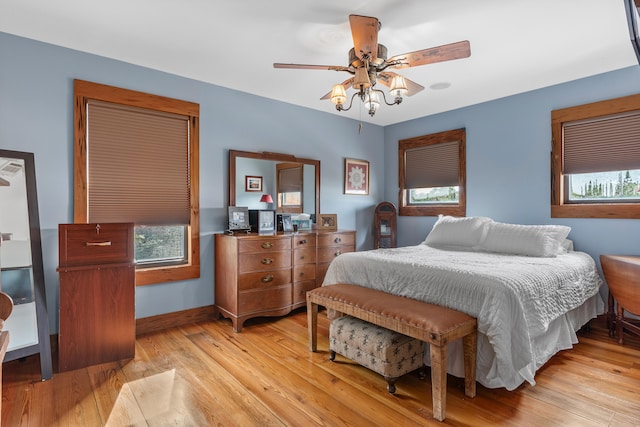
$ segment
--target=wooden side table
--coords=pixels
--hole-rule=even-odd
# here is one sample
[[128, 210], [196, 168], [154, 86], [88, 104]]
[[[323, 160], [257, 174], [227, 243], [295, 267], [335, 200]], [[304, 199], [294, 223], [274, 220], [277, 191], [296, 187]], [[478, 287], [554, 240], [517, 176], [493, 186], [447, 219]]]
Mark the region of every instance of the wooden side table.
[[637, 316], [640, 315], [640, 256], [608, 255], [601, 255], [600, 259], [605, 279], [609, 288], [609, 310], [607, 319], [611, 332], [613, 320], [612, 319], [615, 306], [615, 328], [619, 344], [623, 344], [623, 329], [640, 336], [640, 321], [624, 317], [625, 310], [630, 313]]

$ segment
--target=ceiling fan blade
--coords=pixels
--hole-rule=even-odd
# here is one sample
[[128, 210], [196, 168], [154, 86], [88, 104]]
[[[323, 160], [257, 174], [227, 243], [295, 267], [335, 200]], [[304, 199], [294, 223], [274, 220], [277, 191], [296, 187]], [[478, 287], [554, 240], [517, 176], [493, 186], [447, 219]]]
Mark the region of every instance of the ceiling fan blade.
[[349, 71], [349, 67], [339, 66], [320, 65], [300, 64], [273, 63], [273, 67], [277, 69], [311, 69], [324, 70], [345, 71]]
[[458, 59], [469, 57], [471, 53], [469, 41], [464, 41], [458, 42], [440, 46], [425, 49], [400, 55], [396, 55], [386, 61], [388, 64], [397, 61], [401, 61], [401, 63], [392, 66], [395, 68], [403, 68], [412, 67], [434, 63]]
[[355, 55], [362, 60], [364, 56], [368, 56], [371, 60], [375, 60], [377, 58], [378, 46], [378, 38], [379, 22], [377, 18], [357, 15], [350, 15], [349, 18], [354, 45]]
[[[407, 96], [411, 96], [425, 89], [424, 87], [414, 81], [410, 80], [405, 77], [404, 79], [407, 86], [408, 91]], [[385, 86], [389, 87], [393, 78], [399, 74], [391, 72], [386, 71], [384, 72], [378, 73], [378, 80]]]
[[[345, 88], [346, 89], [350, 88], [353, 82], [354, 78], [352, 77], [342, 82], [342, 84]], [[329, 99], [331, 98], [332, 90], [330, 91], [322, 97], [320, 99], [322, 100]]]

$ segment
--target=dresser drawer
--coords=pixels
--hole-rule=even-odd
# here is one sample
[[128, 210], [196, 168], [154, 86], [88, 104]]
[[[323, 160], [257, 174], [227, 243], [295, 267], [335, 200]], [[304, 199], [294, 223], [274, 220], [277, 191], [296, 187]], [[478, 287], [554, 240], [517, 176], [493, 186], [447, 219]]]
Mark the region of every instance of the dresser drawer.
[[301, 233], [293, 236], [293, 245], [294, 249], [311, 248], [315, 249], [316, 245], [316, 235], [309, 233]]
[[292, 302], [292, 293], [291, 284], [281, 286], [257, 290], [244, 291], [240, 293], [239, 302], [239, 314], [244, 314], [259, 311], [263, 311], [290, 307]]
[[355, 233], [351, 232], [338, 232], [334, 233], [318, 233], [318, 248], [329, 246], [342, 245], [355, 245]]
[[291, 266], [291, 251], [282, 251], [278, 252], [271, 251], [263, 253], [241, 253], [238, 257], [238, 270], [240, 274], [247, 272], [258, 271], [268, 271], [277, 269], [290, 268]]
[[281, 238], [273, 237], [259, 237], [261, 238], [242, 239], [238, 239], [238, 251], [241, 253], [255, 253], [289, 250], [291, 249], [291, 239], [288, 237]]
[[297, 266], [297, 265], [315, 263], [316, 261], [316, 250], [315, 246], [311, 247], [306, 247], [302, 249], [296, 249], [294, 252], [294, 265]]
[[134, 225], [130, 223], [105, 223], [103, 224], [59, 224], [59, 267], [61, 268], [90, 265], [122, 263], [134, 263]]
[[316, 274], [316, 264], [314, 263], [312, 264], [296, 265], [293, 269], [293, 281], [295, 282], [311, 280], [315, 282]]
[[238, 289], [241, 291], [245, 290], [271, 287], [275, 287], [291, 283], [291, 269], [285, 269], [281, 270], [277, 270], [263, 271], [241, 274], [238, 279]]
[[354, 252], [355, 248], [353, 246], [349, 246], [343, 245], [345, 246], [336, 246], [332, 247], [318, 248], [317, 255], [317, 263], [330, 263], [333, 259], [341, 254], [349, 252]]
[[306, 292], [313, 289], [317, 287], [315, 281], [308, 281], [304, 282], [294, 283], [293, 298], [293, 305], [306, 305]]

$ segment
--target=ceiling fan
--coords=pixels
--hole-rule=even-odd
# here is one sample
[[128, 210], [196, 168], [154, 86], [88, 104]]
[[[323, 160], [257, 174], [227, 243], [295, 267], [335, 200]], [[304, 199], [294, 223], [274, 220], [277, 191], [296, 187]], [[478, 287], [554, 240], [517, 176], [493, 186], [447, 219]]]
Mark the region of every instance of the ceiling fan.
[[[411, 96], [423, 90], [425, 87], [387, 69], [399, 69], [470, 57], [470, 41], [463, 41], [416, 51], [387, 58], [387, 48], [383, 45], [378, 43], [378, 35], [381, 25], [377, 18], [350, 14], [349, 19], [354, 45], [349, 52], [349, 66], [340, 66], [273, 63], [274, 68], [329, 70], [344, 71], [354, 75], [340, 84], [336, 84], [330, 92], [324, 95], [321, 99], [329, 99], [335, 104], [338, 111], [346, 111], [350, 109], [356, 94], [365, 103], [370, 115], [374, 115], [380, 103], [380, 94], [386, 105], [396, 105], [401, 103], [404, 96]], [[394, 97], [393, 102], [387, 101], [384, 91], [374, 88], [378, 81], [389, 88], [389, 94]], [[346, 87], [352, 87], [357, 91], [352, 96], [348, 107], [343, 106], [347, 100]]]

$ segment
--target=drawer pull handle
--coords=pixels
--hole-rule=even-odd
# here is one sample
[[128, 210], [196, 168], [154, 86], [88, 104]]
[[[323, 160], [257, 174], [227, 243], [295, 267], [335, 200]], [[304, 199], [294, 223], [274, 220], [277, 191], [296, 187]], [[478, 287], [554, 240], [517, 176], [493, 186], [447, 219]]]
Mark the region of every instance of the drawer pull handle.
[[334, 240], [335, 243], [341, 243], [341, 239], [340, 237], [336, 237]]
[[339, 250], [335, 252], [335, 256], [337, 257], [337, 256], [341, 255], [342, 252]]
[[268, 283], [274, 280], [274, 276], [270, 274], [271, 275], [269, 275], [262, 277], [261, 281], [264, 283]]
[[300, 260], [304, 260], [305, 258], [305, 257], [303, 254], [301, 257], [300, 255]]
[[99, 246], [103, 247], [106, 246], [111, 246], [113, 242], [109, 241], [104, 241], [102, 242], [86, 242], [86, 246]]
[[298, 243], [302, 244], [306, 244], [307, 242], [307, 240], [305, 239], [302, 240]]
[[265, 242], [263, 243], [262, 243], [261, 247], [264, 249], [268, 249], [272, 247], [273, 245], [273, 243], [269, 242]]
[[263, 258], [261, 262], [263, 263], [261, 264], [268, 265], [273, 263], [273, 259], [271, 258]]

